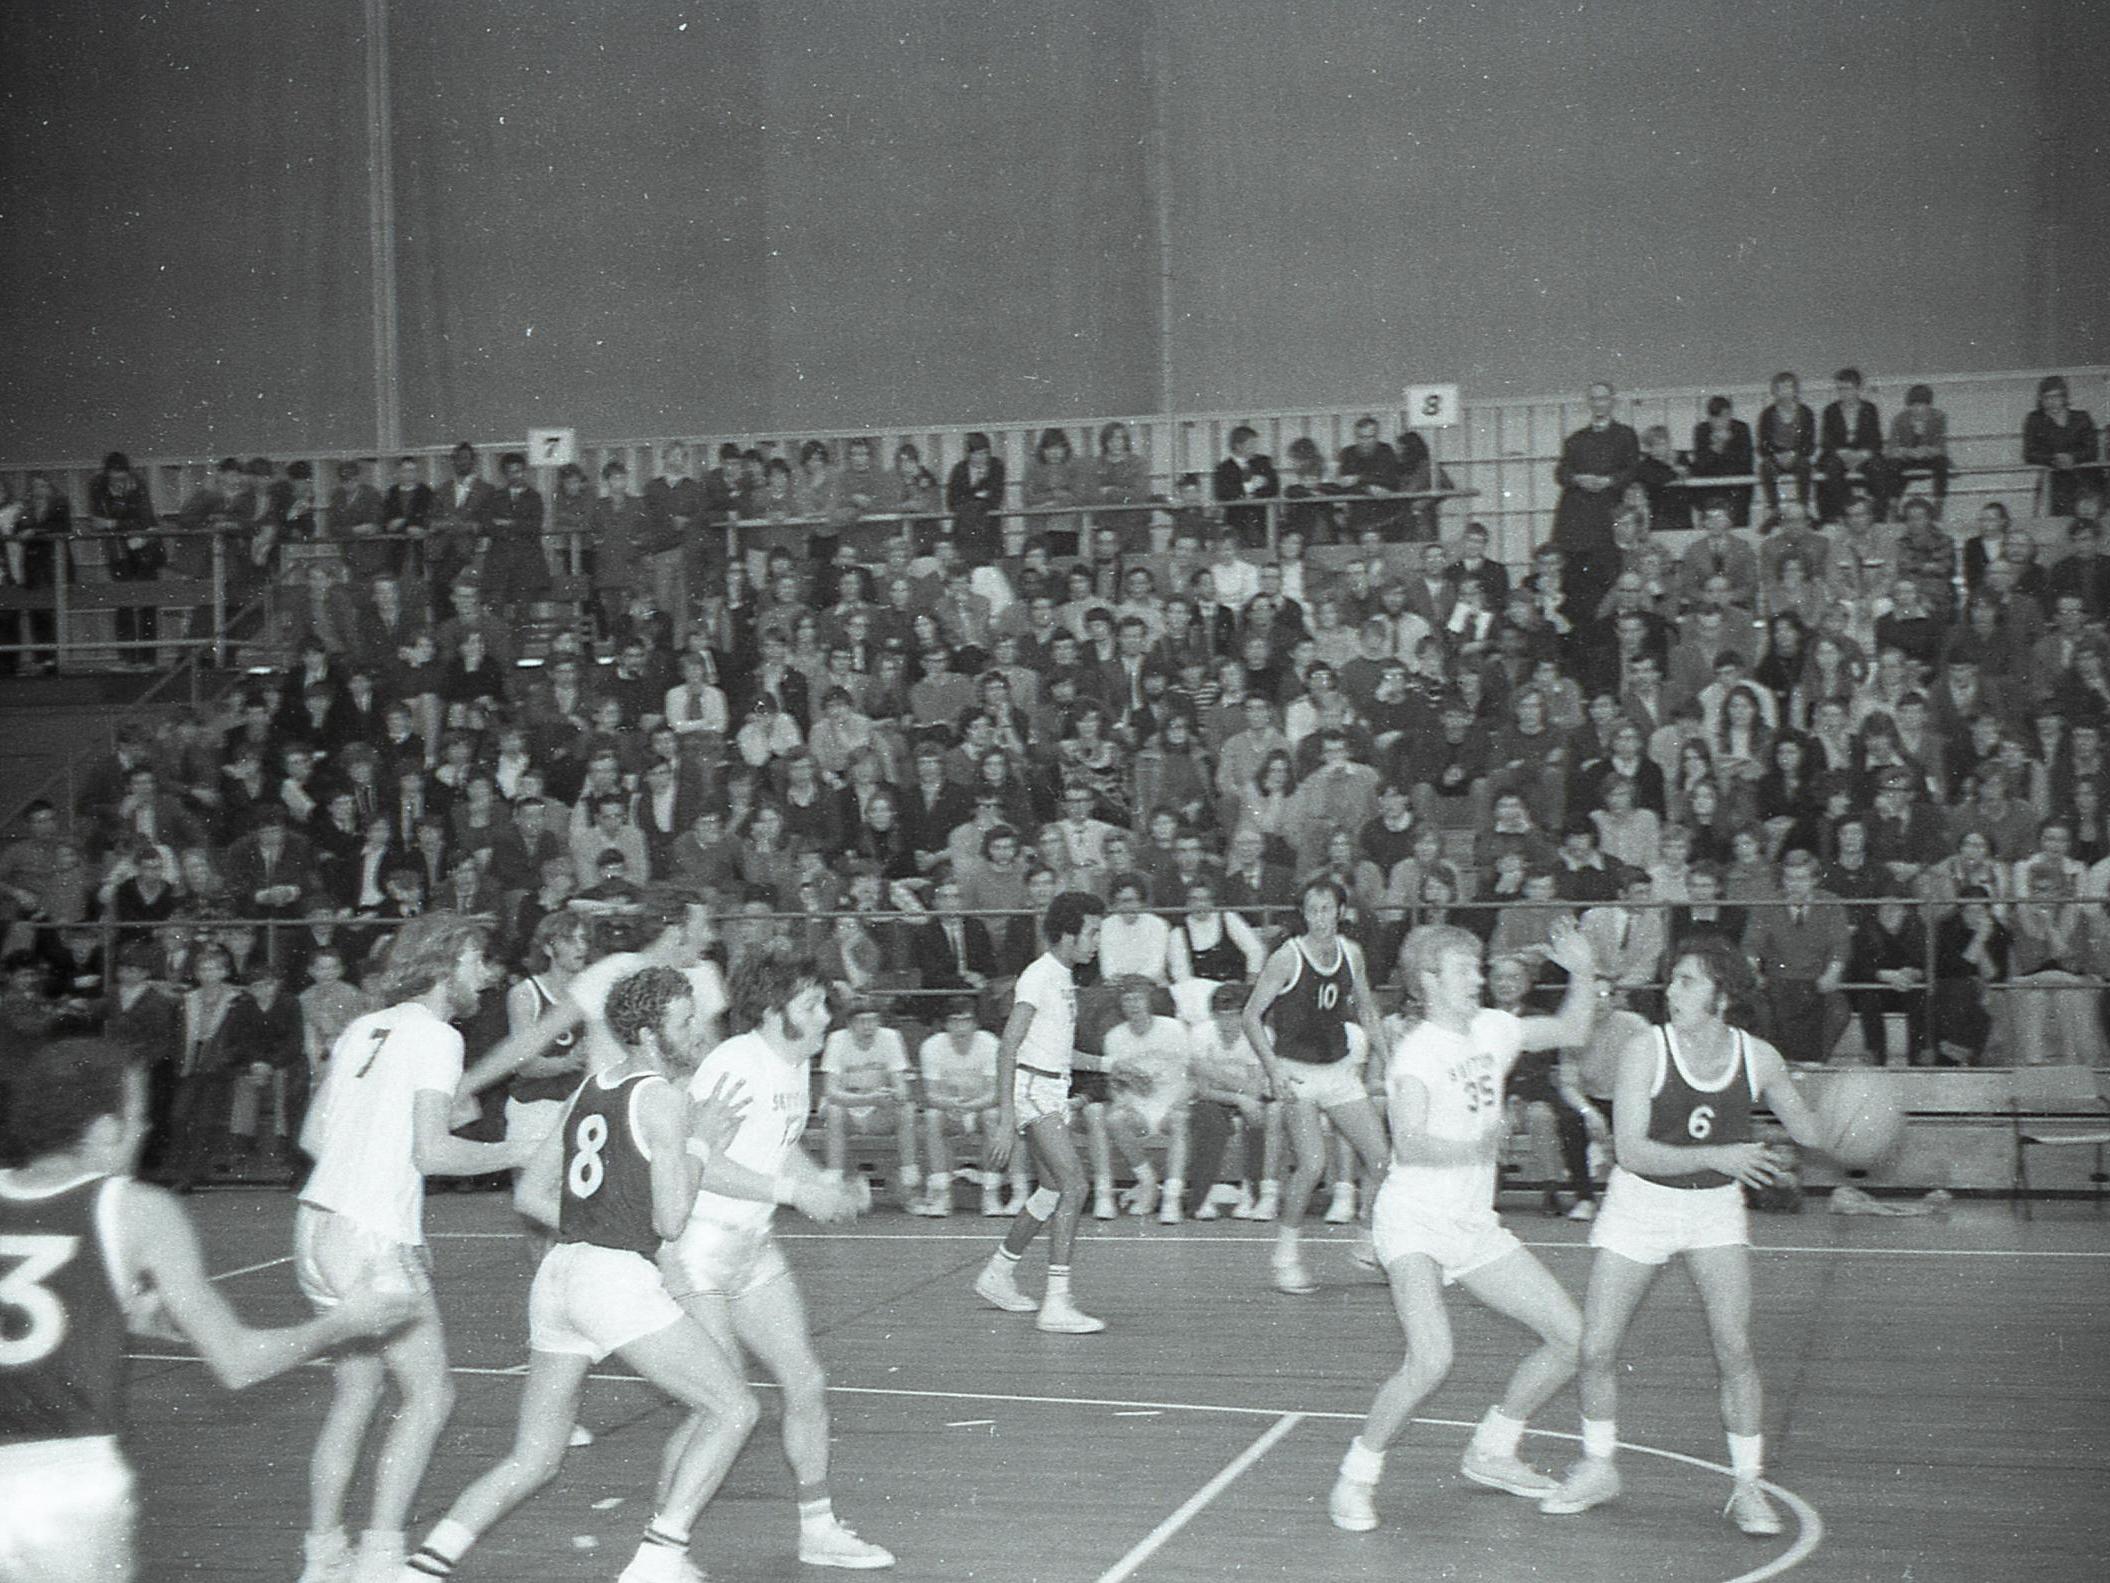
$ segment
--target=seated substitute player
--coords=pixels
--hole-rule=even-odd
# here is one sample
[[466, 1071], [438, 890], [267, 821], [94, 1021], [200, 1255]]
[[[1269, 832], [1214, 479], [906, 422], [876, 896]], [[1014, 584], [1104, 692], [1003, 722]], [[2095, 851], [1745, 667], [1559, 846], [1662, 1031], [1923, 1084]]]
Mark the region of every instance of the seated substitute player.
[[1347, 1026], [1351, 1009], [1367, 1039], [1371, 1059], [1384, 1064], [1388, 1046], [1360, 947], [1337, 931], [1346, 896], [1334, 879], [1321, 877], [1305, 883], [1300, 899], [1305, 931], [1276, 948], [1246, 1004], [1242, 1022], [1248, 1039], [1267, 1071], [1273, 1096], [1288, 1106], [1288, 1136], [1297, 1162], [1284, 1189], [1272, 1262], [1274, 1285], [1283, 1292], [1302, 1296], [1317, 1289], [1303, 1262], [1299, 1235], [1309, 1201], [1327, 1165], [1327, 1145], [1320, 1123], [1322, 1113], [1353, 1148], [1365, 1172], [1375, 1176], [1384, 1166], [1387, 1153], [1384, 1129], [1352, 1058]]
[[[1128, 976], [1118, 985], [1118, 1003], [1124, 1020], [1106, 1031], [1104, 1045], [1110, 1093], [1107, 1122], [1110, 1138], [1134, 1173], [1135, 1183], [1126, 1200], [1130, 1212], [1141, 1219], [1158, 1207], [1160, 1224], [1179, 1223], [1189, 1150], [1188, 1111], [1192, 1096], [1187, 1031], [1177, 1019], [1152, 1014], [1153, 983], [1144, 977]], [[1159, 1179], [1147, 1152], [1153, 1139], [1166, 1143], [1166, 1168], [1160, 1204]]]
[[847, 1027], [829, 1033], [818, 1064], [822, 1079], [820, 1110], [824, 1128], [825, 1161], [830, 1171], [844, 1172], [850, 1137], [892, 1132], [898, 1153], [897, 1183], [903, 1209], [922, 1214], [924, 1202], [916, 1149], [917, 1109], [910, 1092], [908, 1054], [900, 1032], [882, 1025], [879, 1007], [870, 1001], [858, 1001], [851, 1009]]
[[755, 1396], [719, 1345], [669, 1295], [654, 1260], [662, 1239], [679, 1237], [693, 1208], [702, 1164], [730, 1140], [741, 1116], [720, 1090], [692, 1105], [682, 1088], [701, 1054], [697, 1000], [685, 976], [668, 968], [646, 968], [617, 983], [607, 997], [604, 1015], [610, 1034], [630, 1053], [627, 1060], [584, 1080], [525, 1173], [519, 1204], [557, 1238], [539, 1265], [529, 1297], [529, 1358], [512, 1453], [463, 1492], [405, 1565], [399, 1583], [447, 1577], [482, 1535], [553, 1478], [562, 1461], [588, 1370], [612, 1353], [688, 1410], [665, 1493], [619, 1583], [682, 1583], [696, 1574], [687, 1560], [691, 1529], [752, 1430], [760, 1411]]
[[1482, 1005], [1481, 941], [1452, 925], [1420, 925], [1409, 934], [1401, 958], [1409, 994], [1420, 1003], [1424, 1017], [1396, 1042], [1387, 1071], [1387, 1107], [1394, 1158], [1373, 1213], [1373, 1235], [1408, 1345], [1404, 1363], [1379, 1391], [1363, 1427], [1345, 1454], [1328, 1506], [1335, 1525], [1360, 1532], [1377, 1526], [1374, 1494], [1388, 1447], [1449, 1372], [1454, 1350], [1443, 1288], [1456, 1283], [1493, 1310], [1537, 1333], [1541, 1343], [1514, 1369], [1500, 1402], [1485, 1414], [1461, 1462], [1461, 1473], [1476, 1482], [1533, 1499], [1551, 1493], [1555, 1482], [1517, 1456], [1526, 1421], [1574, 1376], [1581, 1317], [1568, 1293], [1502, 1223], [1494, 1207], [1499, 1153], [1506, 1126], [1504, 1080], [1521, 1051], [1553, 1049], [1586, 1036], [1598, 993], [1592, 947], [1577, 926], [1556, 924], [1550, 950], [1570, 979], [1557, 1017], [1524, 1017]]
[[298, 1326], [255, 1330], [242, 1321], [204, 1272], [197, 1232], [175, 1196], [129, 1178], [148, 1128], [146, 1078], [120, 1048], [100, 1040], [65, 1038], [17, 1064], [8, 1096], [8, 1135], [18, 1164], [0, 1173], [0, 1577], [15, 1583], [128, 1583], [133, 1576], [134, 1478], [120, 1448], [128, 1330], [192, 1342], [221, 1385], [238, 1390], [275, 1376], [334, 1346], [391, 1331], [412, 1319], [416, 1304], [404, 1293], [371, 1289]]
[[[835, 1515], [829, 1490], [829, 1423], [823, 1370], [813, 1348], [802, 1298], [771, 1228], [775, 1205], [788, 1204], [821, 1223], [848, 1221], [868, 1205], [863, 1184], [823, 1170], [798, 1146], [810, 1111], [811, 1068], [829, 1021], [826, 981], [817, 961], [771, 940], [749, 951], [732, 974], [729, 1011], [742, 1032], [713, 1049], [688, 1082], [691, 1100], [705, 1100], [722, 1083], [745, 1112], [732, 1141], [708, 1160], [693, 1210], [679, 1237], [664, 1244], [659, 1257], [669, 1293], [735, 1359], [745, 1350], [755, 1355], [781, 1388], [783, 1447], [796, 1479], [800, 1529], [798, 1556], [803, 1564], [858, 1569], [891, 1567], [892, 1553], [859, 1537]], [[678, 1435], [663, 1464], [659, 1496], [664, 1507], [682, 1450]]]
[[[480, 1143], [450, 1136], [450, 1115], [463, 1070], [464, 1040], [448, 1019], [473, 1013], [487, 972], [484, 927], [458, 915], [433, 912], [408, 921], [390, 944], [376, 990], [386, 1009], [355, 1019], [333, 1045], [322, 1089], [307, 1118], [301, 1145], [316, 1164], [301, 1192], [294, 1225], [296, 1278], [311, 1302], [324, 1313], [360, 1291], [404, 1294], [418, 1308], [411, 1325], [378, 1347], [344, 1354], [333, 1363], [333, 1399], [312, 1455], [305, 1583], [335, 1579], [353, 1559], [356, 1583], [393, 1583], [404, 1562], [403, 1536], [417, 1490], [453, 1404], [453, 1389], [422, 1229], [424, 1182], [429, 1175], [471, 1176], [513, 1169], [533, 1155], [534, 1141]], [[343, 1513], [365, 1442], [391, 1375], [401, 1396], [376, 1460], [370, 1520], [354, 1559], [344, 1533]]]
[[1798, 1144], [1822, 1150], [1831, 1140], [1796, 1090], [1778, 1050], [1725, 1021], [1731, 1007], [1751, 1004], [1755, 984], [1746, 958], [1728, 943], [1702, 937], [1678, 949], [1665, 995], [1670, 1020], [1635, 1037], [1621, 1052], [1613, 1100], [1615, 1166], [1589, 1240], [1596, 1249], [1585, 1305], [1580, 1357], [1583, 1456], [1539, 1509], [1555, 1516], [1582, 1512], [1616, 1498], [1622, 1486], [1615, 1464], [1618, 1353], [1627, 1328], [1665, 1262], [1681, 1254], [1702, 1302], [1715, 1354], [1734, 1485], [1726, 1513], [1743, 1532], [1763, 1537], [1781, 1532], [1781, 1518], [1764, 1492], [1761, 1384], [1750, 1341], [1751, 1281], [1744, 1186], [1763, 1187], [1783, 1179], [1790, 1162], [1753, 1136], [1752, 1111], [1761, 1098]]
[[[1246, 993], [1241, 984], [1218, 984], [1212, 997], [1210, 1018], [1189, 1030], [1190, 1076], [1196, 1094], [1190, 1109], [1190, 1178], [1197, 1195], [1194, 1219], [1214, 1219], [1228, 1205], [1234, 1218], [1272, 1220], [1279, 1212], [1279, 1157], [1282, 1149], [1281, 1106], [1267, 1100], [1268, 1078], [1241, 1027]], [[1242, 1161], [1238, 1187], [1220, 1184], [1222, 1157], [1235, 1121], [1241, 1136]]]
[[981, 1213], [989, 1218], [1019, 1214], [1028, 1199], [1024, 1153], [1015, 1152], [1010, 1163], [1011, 1195], [1007, 1204], [1000, 1195], [1004, 1173], [990, 1163], [1002, 1118], [997, 1096], [998, 1038], [977, 1025], [973, 1001], [962, 999], [949, 1006], [942, 1029], [924, 1040], [918, 1053], [923, 1089], [927, 1161], [925, 1212], [941, 1216], [951, 1214], [952, 1170], [948, 1133], [981, 1138]]
[[[1104, 903], [1089, 893], [1065, 891], [1051, 900], [1041, 927], [1048, 948], [1020, 974], [1013, 991], [1014, 1003], [999, 1045], [997, 1086], [1001, 1126], [991, 1145], [990, 1167], [1006, 1168], [1022, 1132], [1033, 1155], [1039, 1184], [975, 1280], [974, 1291], [985, 1301], [1008, 1312], [1038, 1312], [1036, 1327], [1051, 1333], [1088, 1334], [1103, 1331], [1105, 1322], [1076, 1308], [1070, 1292], [1071, 1258], [1087, 1192], [1087, 1175], [1070, 1130], [1069, 1109], [1077, 1007], [1074, 968], [1095, 957]], [[1043, 1226], [1051, 1226], [1046, 1293], [1038, 1306], [1016, 1284], [1017, 1265]]]

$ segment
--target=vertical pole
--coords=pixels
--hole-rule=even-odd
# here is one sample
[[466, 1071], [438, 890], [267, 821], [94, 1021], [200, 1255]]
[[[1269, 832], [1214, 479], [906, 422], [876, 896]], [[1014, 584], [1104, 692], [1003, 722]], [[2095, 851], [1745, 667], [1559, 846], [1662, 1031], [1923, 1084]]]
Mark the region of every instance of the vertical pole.
[[214, 531], [211, 537], [211, 546], [213, 662], [219, 668], [227, 664], [227, 623], [228, 615], [226, 594], [225, 533]]
[[57, 559], [53, 593], [54, 597], [53, 656], [55, 674], [65, 674], [70, 654], [70, 625], [67, 593], [69, 582], [67, 560], [63, 547]]
[[1172, 221], [1169, 213], [1172, 193], [1170, 144], [1165, 100], [1173, 64], [1162, 8], [1155, 4], [1149, 6], [1151, 45], [1149, 156], [1149, 200], [1154, 222], [1158, 300], [1158, 411], [1169, 414], [1174, 408], [1174, 287], [1172, 263]]
[[389, 71], [387, 26], [388, 0], [365, 0], [368, 177], [376, 450], [386, 457], [402, 449], [395, 199], [393, 181], [392, 98]]
[[1937, 1015], [1936, 988], [1937, 961], [1936, 930], [1932, 917], [1933, 907], [1924, 901], [1919, 905], [1924, 939], [1924, 958], [1923, 969], [1925, 977], [1924, 1026], [1922, 1038], [1922, 1060], [1931, 1066], [1937, 1064], [1939, 1027]]

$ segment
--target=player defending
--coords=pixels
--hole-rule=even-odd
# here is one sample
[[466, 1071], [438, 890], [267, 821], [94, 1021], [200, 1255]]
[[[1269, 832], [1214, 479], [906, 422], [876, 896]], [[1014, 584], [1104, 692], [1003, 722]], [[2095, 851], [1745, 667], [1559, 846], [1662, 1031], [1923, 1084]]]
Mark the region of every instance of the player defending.
[[[535, 1146], [525, 1139], [483, 1144], [451, 1136], [449, 1117], [463, 1070], [464, 1041], [448, 1019], [473, 1012], [486, 972], [484, 928], [452, 913], [431, 913], [409, 921], [391, 944], [377, 991], [387, 1007], [353, 1021], [334, 1044], [322, 1089], [307, 1119], [301, 1146], [317, 1163], [300, 1195], [294, 1228], [296, 1277], [312, 1304], [326, 1313], [358, 1292], [383, 1292], [408, 1298], [417, 1310], [408, 1327], [379, 1347], [345, 1354], [333, 1364], [334, 1397], [310, 1460], [310, 1518], [303, 1583], [326, 1583], [353, 1561], [356, 1583], [393, 1583], [404, 1563], [404, 1534], [416, 1492], [453, 1404], [453, 1389], [422, 1229], [424, 1181], [430, 1175], [474, 1176], [526, 1164]], [[389, 1376], [401, 1397], [376, 1461], [370, 1521], [354, 1558], [342, 1525], [348, 1492]]]
[[586, 1080], [525, 1174], [520, 1202], [527, 1213], [553, 1229], [557, 1242], [539, 1266], [529, 1298], [529, 1358], [513, 1452], [463, 1493], [405, 1566], [400, 1583], [447, 1577], [478, 1538], [550, 1480], [560, 1466], [588, 1370], [614, 1352], [656, 1388], [688, 1407], [665, 1496], [617, 1583], [679, 1583], [695, 1574], [686, 1560], [691, 1530], [747, 1438], [760, 1411], [753, 1393], [719, 1347], [672, 1299], [654, 1262], [661, 1240], [679, 1237], [694, 1205], [702, 1163], [729, 1141], [741, 1117], [718, 1093], [691, 1107], [683, 1088], [699, 1057], [697, 1001], [685, 976], [669, 968], [647, 968], [618, 983], [606, 998], [605, 1023], [629, 1058]]
[[1741, 954], [1724, 942], [1700, 938], [1678, 950], [1666, 992], [1669, 1022], [1635, 1037], [1621, 1053], [1613, 1100], [1616, 1164], [1590, 1238], [1596, 1252], [1585, 1303], [1580, 1376], [1583, 1456], [1539, 1509], [1556, 1516], [1583, 1512], [1618, 1497], [1622, 1485], [1615, 1465], [1617, 1360], [1624, 1333], [1662, 1266], [1680, 1253], [1701, 1298], [1717, 1362], [1721, 1407], [1735, 1483], [1726, 1513], [1744, 1533], [1765, 1537], [1781, 1532], [1781, 1517], [1760, 1486], [1763, 1468], [1761, 1384], [1750, 1342], [1751, 1295], [1749, 1241], [1743, 1186], [1763, 1187], [1782, 1178], [1788, 1162], [1753, 1136], [1752, 1109], [1761, 1097], [1798, 1143], [1825, 1148], [1824, 1129], [1798, 1095], [1779, 1051], [1724, 1021], [1731, 1003], [1749, 1000], [1751, 971]]
[[0, 1173], [0, 1577], [32, 1583], [126, 1583], [133, 1577], [134, 1479], [120, 1449], [127, 1330], [190, 1341], [222, 1385], [238, 1390], [279, 1374], [338, 1344], [392, 1330], [411, 1318], [414, 1305], [402, 1295], [372, 1289], [301, 1325], [263, 1331], [246, 1326], [207, 1277], [193, 1223], [172, 1194], [129, 1179], [147, 1129], [146, 1079], [117, 1048], [98, 1040], [65, 1039], [19, 1063], [11, 1088], [8, 1131], [18, 1165]]
[[[811, 1067], [830, 1021], [825, 980], [815, 959], [772, 942], [752, 950], [733, 973], [730, 1012], [745, 1031], [717, 1046], [688, 1081], [692, 1101], [706, 1101], [722, 1083], [744, 1113], [732, 1141], [707, 1161], [693, 1211], [680, 1235], [660, 1251], [668, 1288], [686, 1312], [735, 1359], [743, 1347], [757, 1357], [783, 1393], [783, 1445], [796, 1479], [800, 1522], [799, 1560], [806, 1564], [866, 1570], [893, 1565], [892, 1553], [855, 1535], [834, 1513], [829, 1488], [829, 1428], [824, 1375], [813, 1347], [801, 1296], [771, 1228], [774, 1206], [786, 1203], [819, 1222], [849, 1221], [868, 1204], [863, 1184], [823, 1170], [798, 1147], [811, 1107]], [[678, 1434], [663, 1463], [659, 1499], [664, 1510], [685, 1451]]]
[[1248, 1040], [1266, 1068], [1273, 1097], [1287, 1103], [1288, 1135], [1297, 1162], [1283, 1192], [1272, 1266], [1276, 1289], [1301, 1296], [1317, 1289], [1301, 1258], [1301, 1223], [1326, 1166], [1327, 1144], [1321, 1126], [1322, 1111], [1353, 1147], [1365, 1173], [1376, 1175], [1387, 1160], [1384, 1130], [1349, 1053], [1348, 1028], [1350, 1006], [1369, 1043], [1372, 1059], [1384, 1063], [1388, 1046], [1360, 947], [1337, 932], [1345, 897], [1333, 879], [1319, 878], [1305, 884], [1300, 900], [1306, 930], [1273, 951], [1245, 1007], [1242, 1021]]
[[[1080, 1311], [1071, 1299], [1070, 1278], [1074, 1242], [1087, 1194], [1087, 1175], [1069, 1128], [1069, 1095], [1076, 1022], [1075, 966], [1095, 956], [1104, 903], [1089, 893], [1063, 892], [1051, 900], [1042, 927], [1048, 949], [1020, 974], [998, 1052], [999, 1125], [988, 1156], [990, 1170], [1005, 1170], [1022, 1131], [1033, 1154], [1039, 1184], [974, 1282], [974, 1292], [991, 1305], [1010, 1312], [1038, 1312], [1037, 1328], [1055, 1334], [1091, 1334], [1105, 1329], [1104, 1321]], [[1038, 1305], [1016, 1285], [1018, 1262], [1052, 1216], [1046, 1295]]]
[[1536, 1332], [1541, 1344], [1517, 1366], [1499, 1403], [1485, 1414], [1461, 1462], [1461, 1473], [1478, 1483], [1532, 1499], [1552, 1493], [1555, 1482], [1518, 1457], [1526, 1421], [1574, 1375], [1581, 1317], [1565, 1290], [1501, 1222], [1494, 1207], [1500, 1145], [1505, 1131], [1504, 1080], [1521, 1051], [1557, 1048], [1587, 1034], [1598, 992], [1590, 943], [1573, 925], [1555, 926], [1551, 954], [1570, 976], [1559, 1015], [1523, 1017], [1481, 1005], [1483, 974], [1479, 939], [1455, 925], [1426, 925], [1411, 931], [1401, 955], [1407, 984], [1424, 1017], [1396, 1042], [1387, 1071], [1387, 1107], [1392, 1140], [1392, 1166], [1376, 1200], [1372, 1230], [1407, 1343], [1406, 1360], [1382, 1389], [1344, 1458], [1328, 1506], [1335, 1525], [1358, 1532], [1377, 1526], [1374, 1495], [1389, 1445], [1450, 1370], [1454, 1348], [1442, 1289], [1456, 1283], [1496, 1312]]

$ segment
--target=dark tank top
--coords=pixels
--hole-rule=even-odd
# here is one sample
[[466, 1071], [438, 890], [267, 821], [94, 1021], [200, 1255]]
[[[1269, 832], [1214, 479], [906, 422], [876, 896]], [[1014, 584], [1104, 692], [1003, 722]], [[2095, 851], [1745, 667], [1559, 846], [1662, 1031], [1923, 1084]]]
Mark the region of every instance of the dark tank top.
[[122, 1178], [95, 1176], [36, 1194], [16, 1184], [12, 1173], [0, 1173], [0, 1444], [112, 1435], [121, 1428], [127, 1322], [103, 1228], [114, 1221]]
[[[1736, 1058], [1719, 1084], [1705, 1088], [1694, 1082], [1680, 1060], [1674, 1031], [1666, 1025], [1657, 1026], [1657, 1072], [1651, 1105], [1648, 1132], [1651, 1141], [1684, 1148], [1750, 1142], [1752, 1138], [1753, 1077], [1746, 1035], [1732, 1028]], [[1720, 1187], [1735, 1180], [1730, 1176], [1712, 1169], [1668, 1175], [1647, 1175], [1647, 1179], [1664, 1186], [1685, 1189]]]
[[593, 1077], [585, 1081], [564, 1123], [564, 1157], [558, 1240], [636, 1252], [650, 1259], [656, 1255], [661, 1241], [653, 1225], [650, 1160], [631, 1123], [633, 1097], [642, 1084], [666, 1081], [657, 1074], [641, 1072], [608, 1089]]
[[1311, 1065], [1329, 1065], [1344, 1060], [1348, 1052], [1346, 1032], [1352, 977], [1345, 941], [1336, 937], [1336, 956], [1330, 969], [1321, 971], [1307, 952], [1304, 936], [1291, 941], [1297, 969], [1290, 985], [1268, 1009], [1277, 1056]]

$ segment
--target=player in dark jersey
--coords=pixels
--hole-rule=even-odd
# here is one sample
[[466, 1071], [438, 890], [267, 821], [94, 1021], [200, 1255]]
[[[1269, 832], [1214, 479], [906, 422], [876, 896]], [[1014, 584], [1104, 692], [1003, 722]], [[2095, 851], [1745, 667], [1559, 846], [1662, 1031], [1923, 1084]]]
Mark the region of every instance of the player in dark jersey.
[[1306, 930], [1273, 951], [1243, 1012], [1243, 1026], [1268, 1075], [1273, 1097], [1284, 1102], [1296, 1165], [1284, 1188], [1272, 1265], [1274, 1283], [1280, 1291], [1301, 1295], [1317, 1289], [1300, 1256], [1301, 1226], [1308, 1203], [1325, 1169], [1327, 1145], [1320, 1125], [1322, 1112], [1353, 1148], [1366, 1174], [1382, 1174], [1389, 1156], [1385, 1130], [1350, 1052], [1349, 1023], [1352, 1014], [1381, 1069], [1387, 1045], [1360, 946], [1337, 932], [1345, 898], [1336, 882], [1322, 877], [1306, 883], [1300, 899]]
[[1780, 1533], [1781, 1519], [1762, 1488], [1761, 1384], [1750, 1342], [1750, 1260], [1743, 1190], [1779, 1181], [1789, 1162], [1753, 1135], [1752, 1110], [1761, 1098], [1798, 1144], [1823, 1149], [1831, 1141], [1797, 1092], [1777, 1050], [1724, 1020], [1731, 1006], [1751, 995], [1751, 969], [1727, 942], [1695, 939], [1678, 950], [1666, 993], [1669, 1022], [1636, 1035], [1621, 1053], [1614, 1095], [1614, 1135], [1618, 1161], [1590, 1236], [1595, 1253], [1585, 1306], [1580, 1375], [1583, 1457], [1539, 1509], [1555, 1516], [1578, 1513], [1616, 1498], [1622, 1486], [1614, 1463], [1617, 1357], [1626, 1330], [1664, 1263], [1682, 1254], [1706, 1314], [1720, 1377], [1722, 1410], [1734, 1480], [1727, 1514], [1744, 1533], [1762, 1536]]
[[704, 1161], [731, 1138], [744, 1108], [716, 1091], [692, 1107], [683, 1084], [703, 1053], [694, 992], [681, 972], [650, 966], [616, 983], [607, 997], [606, 1023], [628, 1058], [586, 1079], [528, 1171], [522, 1202], [557, 1238], [537, 1271], [529, 1302], [530, 1355], [514, 1448], [508, 1457], [467, 1489], [403, 1567], [404, 1581], [447, 1576], [478, 1537], [552, 1478], [561, 1464], [588, 1369], [613, 1352], [691, 1412], [670, 1443], [658, 1507], [619, 1583], [682, 1583], [696, 1574], [687, 1556], [691, 1528], [751, 1432], [759, 1410], [752, 1391], [717, 1342], [668, 1295], [654, 1260], [662, 1239], [678, 1236], [694, 1203]]
[[10, 1087], [8, 1142], [15, 1168], [0, 1172], [0, 1577], [12, 1583], [122, 1583], [133, 1576], [133, 1479], [120, 1451], [127, 1330], [191, 1341], [221, 1383], [235, 1390], [274, 1376], [342, 1342], [388, 1332], [413, 1317], [408, 1299], [368, 1293], [300, 1326], [259, 1331], [244, 1324], [204, 1273], [196, 1232], [176, 1197], [128, 1178], [146, 1130], [146, 1080], [120, 1049], [99, 1040], [61, 1040], [22, 1065]]

